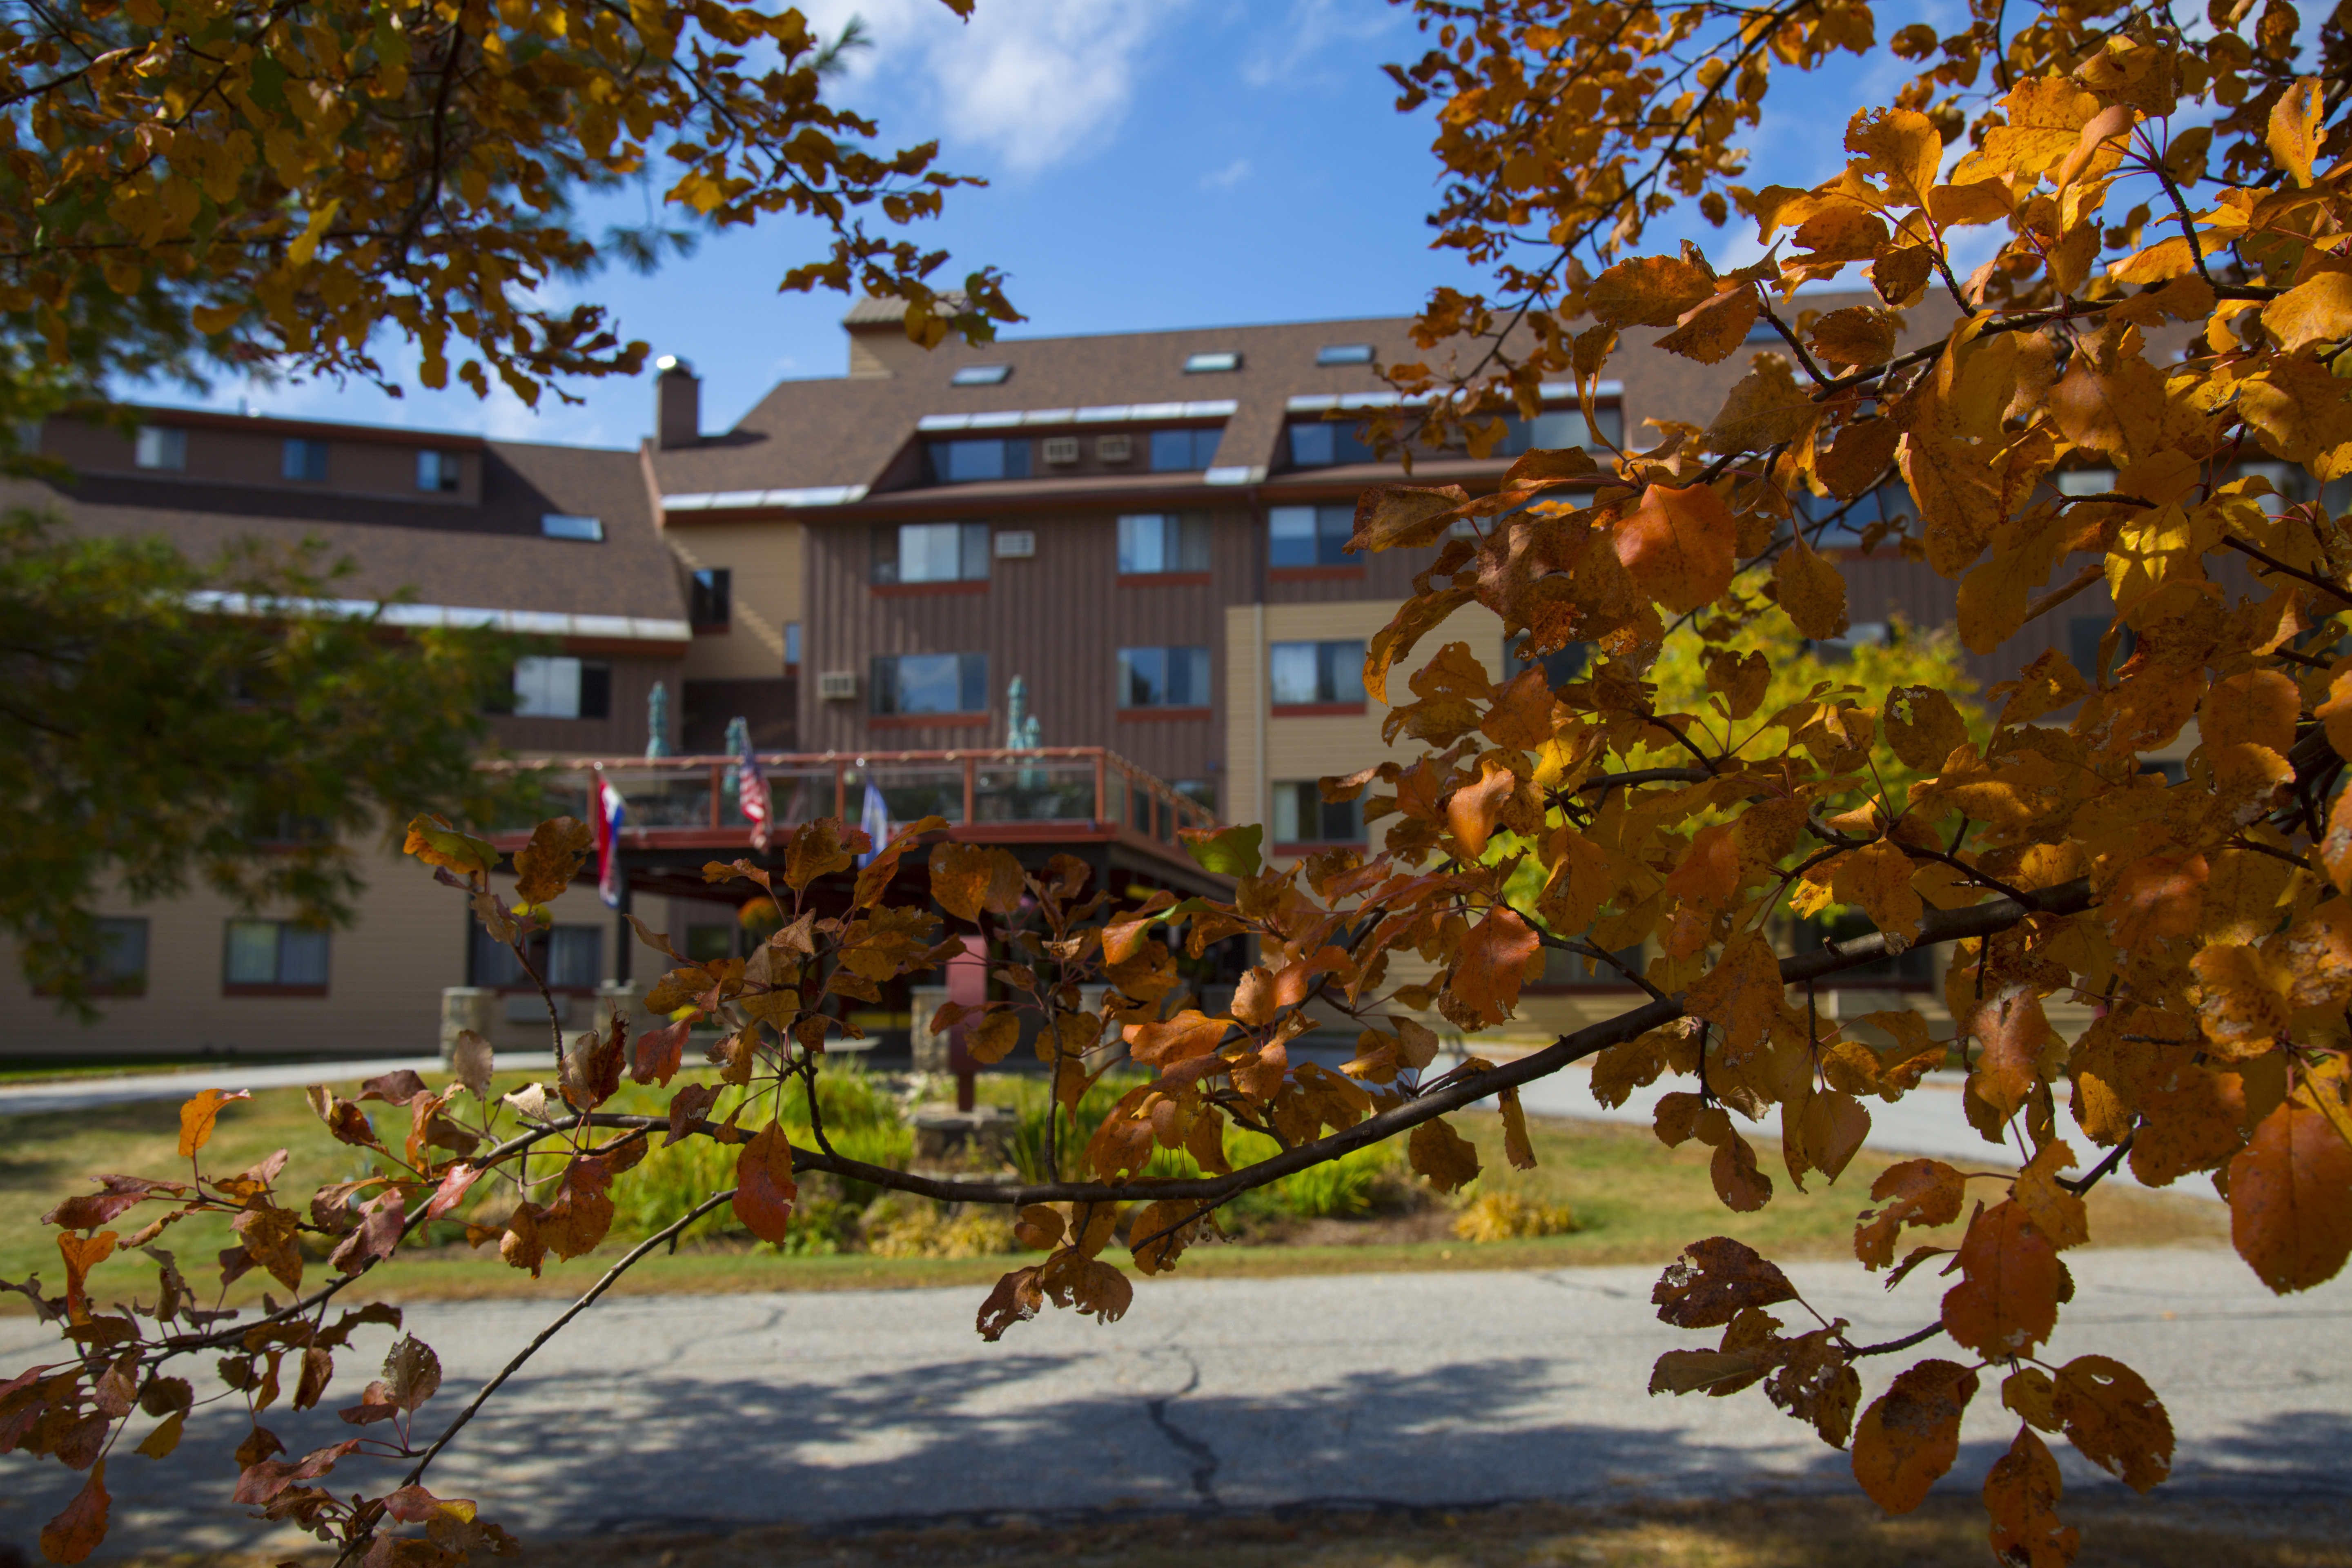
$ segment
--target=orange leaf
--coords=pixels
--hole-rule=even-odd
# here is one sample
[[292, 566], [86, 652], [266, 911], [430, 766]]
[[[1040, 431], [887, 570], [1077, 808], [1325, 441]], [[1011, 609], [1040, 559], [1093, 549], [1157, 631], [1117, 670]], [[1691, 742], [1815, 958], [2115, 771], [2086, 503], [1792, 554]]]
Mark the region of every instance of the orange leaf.
[[1486, 1025], [1498, 1025], [1509, 1017], [1517, 1002], [1528, 963], [1541, 947], [1539, 936], [1515, 912], [1496, 906], [1465, 937], [1449, 988], [1454, 997], [1475, 1010]]
[[1752, 1146], [1734, 1129], [1723, 1142], [1717, 1143], [1710, 1163], [1710, 1175], [1719, 1198], [1729, 1210], [1749, 1214], [1766, 1205], [1774, 1191], [1769, 1178], [1759, 1171]]
[[1715, 1237], [1690, 1244], [1661, 1277], [1651, 1296], [1661, 1321], [1680, 1328], [1706, 1328], [1727, 1325], [1739, 1311], [1797, 1299], [1797, 1292], [1784, 1273], [1753, 1248], [1729, 1237]]
[[2024, 1355], [2047, 1338], [2054, 1325], [2059, 1303], [2072, 1295], [2072, 1284], [2049, 1239], [2032, 1225], [2025, 1207], [2012, 1199], [1976, 1215], [1958, 1251], [1963, 1280], [1945, 1296], [1941, 1309], [1945, 1330], [1956, 1342], [1991, 1360]]
[[2165, 1409], [2138, 1374], [2122, 1363], [2100, 1355], [2084, 1355], [2067, 1363], [2055, 1376], [2053, 1410], [2077, 1450], [2140, 1492], [2146, 1492], [2168, 1477], [2176, 1440]]
[[2203, 910], [2203, 889], [2210, 872], [2203, 855], [2182, 857], [2154, 855], [2140, 860], [2125, 869], [2101, 909], [2118, 952], [2139, 954], [2158, 942], [2189, 935], [2196, 931]]
[[1664, 884], [1667, 893], [1693, 903], [1720, 907], [1732, 901], [1738, 889], [1741, 868], [1738, 832], [1733, 825], [1717, 825], [1701, 828], [1693, 837], [1689, 849]]
[[1636, 325], [1671, 326], [1687, 310], [1716, 294], [1716, 281], [1706, 270], [1687, 261], [1662, 256], [1635, 258], [1609, 268], [1591, 282], [1584, 304], [1596, 321], [1616, 328]]
[[1788, 545], [1775, 563], [1773, 575], [1780, 605], [1802, 636], [1818, 640], [1838, 637], [1849, 628], [1847, 584], [1841, 571], [1809, 546], [1801, 531]]
[[731, 1204], [736, 1215], [754, 1236], [773, 1244], [784, 1241], [798, 1190], [792, 1170], [792, 1153], [787, 1136], [780, 1125], [772, 1124], [753, 1135], [739, 1151], [736, 1173], [737, 1189]]
[[1685, 999], [1688, 1012], [1712, 1024], [1723, 1036], [1726, 1056], [1737, 1060], [1762, 1042], [1786, 1003], [1777, 956], [1760, 934], [1748, 931], [1727, 941], [1716, 967], [1689, 987]]
[[2352, 1152], [2322, 1112], [2309, 1104], [2300, 1089], [2260, 1121], [2249, 1143], [2230, 1162], [2228, 1188], [2234, 1245], [2263, 1281], [2279, 1295], [2306, 1289], [2335, 1277], [2352, 1253]]
[[998, 915], [1010, 914], [1017, 906], [1023, 891], [1023, 874], [1018, 861], [1003, 848], [946, 841], [934, 846], [928, 859], [932, 897], [952, 916], [975, 923], [982, 910]]
[[1713, 602], [1728, 588], [1736, 567], [1737, 522], [1718, 497], [1705, 484], [1678, 489], [1653, 484], [1645, 489], [1640, 506], [1619, 523], [1615, 538], [1617, 556], [1641, 590], [1675, 614], [1687, 613]]
[[62, 1511], [43, 1527], [39, 1539], [42, 1552], [52, 1562], [68, 1565], [84, 1561], [101, 1543], [107, 1532], [110, 1498], [103, 1486], [106, 1460], [102, 1458], [97, 1461], [84, 1485]]
[[2055, 1511], [2063, 1491], [2060, 1471], [2046, 1446], [2029, 1426], [2021, 1426], [2009, 1451], [1992, 1465], [1983, 1487], [1983, 1502], [1991, 1520], [1990, 1542], [1998, 1560], [2015, 1568], [2064, 1568], [2074, 1561], [2079, 1543], [2079, 1531], [2060, 1521]]
[[1961, 1415], [1979, 1385], [1976, 1373], [1950, 1362], [1929, 1359], [1900, 1373], [1888, 1391], [1868, 1407], [1854, 1433], [1852, 1466], [1858, 1483], [1884, 1510], [1906, 1514], [1916, 1509], [1935, 1481], [1949, 1469], [1957, 1456]]
[[249, 1090], [224, 1091], [217, 1089], [205, 1089], [182, 1105], [179, 1152], [183, 1158], [192, 1157], [208, 1142], [220, 1110], [228, 1101], [250, 1099]]
[[551, 902], [566, 889], [593, 845], [590, 828], [573, 817], [561, 816], [538, 823], [527, 846], [515, 856], [516, 896], [520, 902], [533, 906]]
[[67, 1297], [69, 1312], [76, 1322], [86, 1321], [86, 1300], [84, 1285], [89, 1271], [108, 1258], [115, 1249], [118, 1238], [115, 1232], [109, 1230], [86, 1238], [65, 1233], [58, 1234], [58, 1242], [67, 1272]]
[[1464, 1139], [1440, 1117], [1416, 1126], [1408, 1139], [1408, 1157], [1411, 1169], [1428, 1179], [1432, 1186], [1443, 1194], [1456, 1191], [1477, 1176], [1480, 1167], [1475, 1146]]
[[1970, 1030], [1982, 1045], [1971, 1080], [1974, 1090], [2005, 1120], [2018, 1113], [2041, 1080], [2039, 1059], [2053, 1037], [2040, 998], [2022, 985], [2011, 985], [1979, 1006], [1971, 1020]]
[[1477, 783], [1456, 789], [1449, 798], [1446, 808], [1448, 825], [1468, 859], [1475, 859], [1484, 853], [1499, 815], [1510, 799], [1517, 783], [1515, 773], [1488, 763], [1482, 765], [1482, 775]]

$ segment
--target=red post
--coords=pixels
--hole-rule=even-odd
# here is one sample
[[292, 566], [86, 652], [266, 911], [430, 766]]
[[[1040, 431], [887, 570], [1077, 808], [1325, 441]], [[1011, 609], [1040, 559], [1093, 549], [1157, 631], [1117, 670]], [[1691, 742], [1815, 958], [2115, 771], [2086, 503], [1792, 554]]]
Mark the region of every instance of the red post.
[[[988, 967], [983, 938], [972, 935], [963, 937], [964, 953], [949, 958], [947, 968], [949, 1001], [977, 1009], [986, 1002]], [[978, 1064], [967, 1052], [965, 1026], [958, 1025], [950, 1029], [949, 1062], [956, 1079], [957, 1109], [961, 1113], [974, 1110]]]

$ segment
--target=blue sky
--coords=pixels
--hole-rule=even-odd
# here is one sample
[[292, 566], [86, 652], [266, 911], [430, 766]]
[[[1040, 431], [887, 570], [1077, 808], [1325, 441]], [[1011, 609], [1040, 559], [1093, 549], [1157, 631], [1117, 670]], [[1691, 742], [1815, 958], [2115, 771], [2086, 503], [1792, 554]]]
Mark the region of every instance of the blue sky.
[[[895, 146], [938, 137], [943, 168], [988, 176], [989, 188], [953, 193], [946, 217], [919, 226], [921, 239], [950, 249], [950, 278], [983, 260], [1005, 269], [1025, 336], [1412, 312], [1433, 286], [1477, 282], [1453, 257], [1430, 250], [1424, 216], [1436, 197], [1428, 111], [1400, 116], [1382, 63], [1414, 58], [1426, 45], [1407, 10], [1371, 0], [981, 0], [973, 22], [961, 24], [937, 0], [803, 0], [811, 18], [833, 32], [855, 12], [876, 40], [842, 89]], [[725, 429], [779, 379], [841, 374], [846, 361], [840, 295], [779, 295], [775, 281], [817, 244], [813, 227], [781, 222], [706, 241], [697, 255], [644, 279], [617, 268], [550, 295], [610, 305], [625, 335], [691, 360], [704, 379], [704, 426]], [[648, 377], [573, 384], [577, 405], [422, 390], [411, 376], [399, 401], [362, 384], [215, 385], [209, 405], [458, 430], [520, 439], [633, 446], [650, 426]], [[1755, 183], [1811, 184], [1835, 167], [1845, 118], [1873, 83], [1849, 66], [1780, 89], [1790, 99], [1746, 142], [1764, 163]], [[1754, 255], [1752, 229], [1731, 238], [1701, 228], [1702, 243], [1736, 263]], [[404, 344], [383, 342], [379, 355], [399, 372], [414, 366]], [[630, 196], [619, 215], [642, 216], [642, 197]], [[1888, 32], [1909, 17], [1881, 16]]]

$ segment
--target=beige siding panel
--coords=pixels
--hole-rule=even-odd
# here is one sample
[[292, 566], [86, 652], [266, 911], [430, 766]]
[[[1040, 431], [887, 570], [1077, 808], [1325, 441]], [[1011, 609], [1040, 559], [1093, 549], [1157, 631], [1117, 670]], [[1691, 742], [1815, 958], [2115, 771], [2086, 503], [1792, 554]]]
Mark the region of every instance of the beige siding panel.
[[785, 625], [803, 619], [803, 530], [798, 524], [771, 521], [746, 524], [700, 524], [667, 518], [663, 535], [687, 570], [726, 569], [731, 573], [731, 630], [725, 636], [697, 636], [688, 652], [685, 674], [688, 679], [773, 679], [782, 676], [785, 651]]
[[[9, 1055], [217, 1055], [421, 1056], [436, 1051], [444, 987], [466, 984], [470, 919], [464, 899], [413, 859], [371, 847], [364, 853], [357, 922], [331, 934], [327, 996], [224, 996], [226, 925], [240, 914], [231, 901], [206, 889], [143, 907], [120, 896], [99, 901], [100, 915], [145, 917], [149, 922], [149, 980], [144, 996], [102, 999], [100, 1021], [86, 1026], [58, 1013], [53, 1000], [34, 995], [9, 951], [0, 1051]], [[600, 973], [612, 974], [615, 921], [588, 882], [576, 882], [551, 906], [557, 925], [595, 925], [602, 932]], [[499, 1048], [547, 1049], [544, 1026], [504, 1025], [502, 1005], [493, 1037]], [[571, 997], [567, 1024], [588, 1027], [593, 1006], [586, 998]], [[642, 951], [635, 957], [640, 977], [660, 966]], [[494, 885], [510, 894], [511, 880], [500, 876]]]
[[[1267, 702], [1266, 677], [1259, 660], [1256, 605], [1229, 605], [1225, 618], [1226, 662], [1232, 675], [1226, 744], [1234, 784], [1225, 815], [1244, 823], [1261, 818], [1267, 808], [1262, 784], [1350, 773], [1389, 760], [1403, 761], [1417, 753], [1418, 746], [1388, 747], [1381, 738], [1386, 709], [1373, 702], [1362, 715], [1266, 717], [1265, 771], [1261, 774], [1258, 742], [1260, 718]], [[1270, 605], [1264, 607], [1265, 642], [1369, 638], [1386, 626], [1399, 606], [1398, 600]], [[1503, 631], [1499, 617], [1475, 605], [1458, 609], [1439, 633], [1425, 639], [1391, 675], [1391, 693], [1402, 701], [1412, 700], [1407, 681], [1449, 642], [1465, 642], [1494, 677], [1502, 674]]]

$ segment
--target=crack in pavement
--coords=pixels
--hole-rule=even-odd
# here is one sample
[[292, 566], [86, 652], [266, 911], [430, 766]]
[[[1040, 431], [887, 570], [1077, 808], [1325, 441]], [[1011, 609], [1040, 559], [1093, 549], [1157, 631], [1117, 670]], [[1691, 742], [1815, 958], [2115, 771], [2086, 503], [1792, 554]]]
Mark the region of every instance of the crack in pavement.
[[1213, 1447], [1176, 1426], [1167, 1416], [1167, 1407], [1171, 1401], [1198, 1390], [1202, 1377], [1196, 1358], [1181, 1347], [1171, 1347], [1183, 1358], [1191, 1373], [1185, 1385], [1170, 1394], [1145, 1402], [1150, 1420], [1169, 1443], [1192, 1460], [1191, 1481], [1195, 1493], [1210, 1509], [1222, 1508], [1213, 1482], [1221, 1462]]

